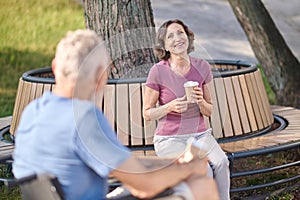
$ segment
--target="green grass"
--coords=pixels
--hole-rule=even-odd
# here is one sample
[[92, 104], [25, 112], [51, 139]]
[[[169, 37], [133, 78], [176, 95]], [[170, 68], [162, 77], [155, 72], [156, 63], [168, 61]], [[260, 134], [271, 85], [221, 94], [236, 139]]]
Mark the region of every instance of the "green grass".
[[[12, 115], [15, 98], [19, 79], [24, 72], [32, 69], [44, 67], [51, 65], [51, 61], [54, 55], [56, 45], [67, 31], [81, 28], [85, 28], [84, 21], [83, 7], [71, 0], [0, 0], [0, 73], [0, 117]], [[16, 189], [8, 190], [7, 188], [0, 186], [0, 199], [20, 199], [19, 191]], [[4, 171], [6, 167], [0, 167], [0, 173], [1, 177], [6, 177], [12, 175]]]
[[[0, 195], [0, 199], [9, 199], [14, 200], [21, 199], [21, 197], [20, 192], [18, 188], [8, 188], [4, 186], [1, 185], [3, 183], [0, 183]], [[8, 166], [4, 165], [0, 165], [0, 177], [5, 178], [12, 178], [11, 170]]]
[[67, 31], [85, 27], [84, 20], [83, 7], [71, 0], [0, 0], [0, 60], [0, 117], [12, 115], [14, 102], [18, 84], [19, 77], [26, 71], [32, 69], [50, 66], [55, 50], [56, 45]]

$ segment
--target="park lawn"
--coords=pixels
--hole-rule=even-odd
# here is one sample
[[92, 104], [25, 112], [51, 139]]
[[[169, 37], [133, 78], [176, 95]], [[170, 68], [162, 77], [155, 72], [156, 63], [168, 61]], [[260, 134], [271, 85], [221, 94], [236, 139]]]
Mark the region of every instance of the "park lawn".
[[[67, 31], [81, 28], [85, 28], [84, 21], [84, 12], [82, 6], [72, 0], [0, 0], [0, 62], [0, 117], [12, 115], [15, 98], [19, 79], [24, 72], [32, 69], [44, 67], [51, 65], [51, 61], [54, 55], [56, 45]], [[0, 199], [21, 199], [17, 190], [8, 190], [4, 187], [0, 186]], [[6, 174], [4, 168], [0, 168], [1, 177], [11, 176]]]
[[0, 19], [1, 23], [0, 30], [0, 102], [0, 117], [12, 115], [19, 77], [26, 71], [33, 69], [50, 66], [55, 50], [57, 43], [67, 31], [81, 28], [85, 28], [84, 21], [84, 11], [82, 6], [73, 0], [0, 0]]

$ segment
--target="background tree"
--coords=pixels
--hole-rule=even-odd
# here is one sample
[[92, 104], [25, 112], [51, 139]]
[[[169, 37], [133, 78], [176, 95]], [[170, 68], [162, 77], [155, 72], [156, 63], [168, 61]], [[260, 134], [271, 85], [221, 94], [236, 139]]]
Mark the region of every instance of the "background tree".
[[156, 58], [152, 50], [154, 44], [155, 32], [155, 25], [153, 19], [153, 14], [150, 0], [137, 0], [133, 1], [129, 0], [84, 0], [85, 20], [86, 27], [95, 31], [107, 42], [113, 62], [113, 65], [110, 71], [109, 78], [126, 78], [147, 76], [150, 67], [156, 62]]
[[300, 63], [290, 50], [265, 7], [261, 0], [228, 0], [238, 20], [246, 34], [256, 57], [261, 65], [265, 73], [276, 96], [276, 104], [296, 107], [300, 109], [300, 97], [299, 93], [300, 83]]

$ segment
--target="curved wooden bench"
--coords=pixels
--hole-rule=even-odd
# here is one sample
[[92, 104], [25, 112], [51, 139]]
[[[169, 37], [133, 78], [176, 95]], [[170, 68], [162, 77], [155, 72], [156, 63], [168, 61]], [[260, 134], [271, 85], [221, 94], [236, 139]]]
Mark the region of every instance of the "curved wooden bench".
[[[270, 163], [269, 167], [253, 170], [248, 170], [238, 169], [238, 173], [233, 170], [234, 166], [238, 159], [243, 158], [248, 158], [252, 156], [264, 155], [281, 151], [285, 151], [291, 149], [299, 149], [296, 151], [300, 151], [300, 110], [295, 108], [290, 107], [276, 106], [272, 106], [271, 109], [273, 111], [275, 119], [279, 125], [277, 129], [268, 131], [262, 134], [259, 134], [254, 137], [244, 138], [241, 140], [228, 141], [220, 144], [223, 150], [227, 152], [228, 158], [230, 159], [231, 177], [232, 179], [240, 177], [249, 176], [257, 174], [261, 174], [280, 170], [295, 167], [300, 165], [300, 160], [295, 161], [287, 163], [283, 162], [283, 164], [274, 163]], [[299, 172], [298, 174], [271, 182], [250, 186], [235, 188], [231, 188], [231, 192], [238, 192], [263, 188], [277, 185], [282, 184], [296, 180], [300, 178]]]
[[[300, 110], [295, 108], [289, 107], [276, 106], [272, 106], [272, 110], [274, 115], [281, 116], [283, 120], [286, 120], [287, 126], [281, 129], [277, 129], [269, 132], [258, 137], [247, 138], [242, 140], [223, 143], [220, 144], [225, 151], [230, 153], [234, 153], [236, 158], [245, 157], [255, 155], [258, 153], [250, 150], [258, 149], [256, 150], [263, 149], [270, 151], [267, 149], [271, 147], [276, 148], [280, 146], [285, 145], [293, 147], [300, 146]], [[239, 154], [239, 152], [246, 152], [251, 151], [246, 154]]]
[[[214, 132], [216, 138], [226, 138], [250, 133], [270, 127], [273, 122], [273, 118], [259, 70], [254, 66], [247, 63], [227, 61], [215, 61], [210, 61], [214, 76], [214, 84], [209, 85], [215, 105], [213, 115], [205, 120], [208, 126], [213, 128]], [[130, 79], [108, 80], [103, 97], [99, 98], [97, 103], [103, 110], [118, 134], [125, 145], [136, 144], [151, 144], [154, 131], [156, 126], [152, 124], [148, 125], [143, 121], [141, 112], [144, 86], [146, 78], [138, 78], [136, 79]], [[25, 73], [19, 81], [19, 85], [13, 114], [13, 118], [10, 131], [14, 134], [24, 107], [31, 101], [41, 96], [44, 91], [51, 91], [55, 83], [49, 67], [43, 69], [35, 70]], [[146, 140], [142, 142], [137, 142], [136, 138], [141, 138], [145, 136]], [[131, 132], [136, 134], [132, 139], [127, 137]], [[41, 81], [39, 75], [43, 77]], [[30, 76], [30, 81], [27, 80]], [[230, 69], [226, 71], [223, 70]]]
[[[38, 70], [39, 71], [34, 70], [24, 73], [22, 77], [19, 80], [18, 88], [16, 96], [11, 125], [10, 130], [11, 133], [14, 134], [19, 123], [20, 118], [22, 113], [24, 109], [31, 101], [40, 97], [43, 93], [47, 91], [51, 91], [55, 84], [53, 75], [51, 69], [52, 68], [45, 68]], [[31, 81], [26, 81], [26, 77], [27, 77], [29, 76], [31, 77]], [[40, 78], [44, 78], [43, 79], [42, 83]]]
[[[211, 117], [205, 119], [206, 124], [213, 129], [213, 133], [220, 143], [222, 148], [226, 151], [231, 162], [232, 167], [235, 159], [249, 156], [274, 152], [290, 148], [299, 147], [299, 135], [300, 129], [299, 124], [299, 110], [295, 109], [288, 109], [285, 107], [273, 107], [274, 116], [270, 107], [259, 69], [248, 63], [237, 61], [214, 60], [210, 62], [214, 77], [213, 82], [210, 86], [210, 90], [214, 103], [214, 111]], [[142, 114], [143, 97], [146, 78], [137, 78], [135, 79], [129, 79], [109, 80], [103, 93], [96, 97], [96, 103], [103, 111], [109, 122], [116, 132], [119, 139], [122, 143], [132, 149], [137, 154], [147, 155], [151, 156], [155, 155], [153, 148], [153, 138], [156, 125], [156, 121], [148, 122], [144, 121]], [[20, 80], [11, 124], [10, 133], [14, 134], [24, 107], [31, 101], [41, 96], [43, 92], [52, 90], [55, 86], [54, 78], [50, 68], [43, 68], [25, 73]], [[265, 169], [261, 171], [253, 171], [242, 173], [232, 173], [232, 177], [243, 176], [248, 174], [261, 173], [270, 169]], [[275, 122], [281, 125], [280, 129], [272, 130], [272, 126]], [[250, 188], [238, 188], [231, 191], [240, 191], [249, 189]], [[294, 166], [300, 163], [293, 163]], [[285, 126], [287, 121], [289, 126]], [[256, 186], [250, 189], [257, 188]]]

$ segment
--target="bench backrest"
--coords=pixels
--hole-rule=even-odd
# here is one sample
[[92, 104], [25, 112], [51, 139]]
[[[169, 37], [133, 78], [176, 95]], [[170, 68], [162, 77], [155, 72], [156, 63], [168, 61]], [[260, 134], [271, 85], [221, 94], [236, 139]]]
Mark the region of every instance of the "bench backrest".
[[[242, 63], [237, 64], [217, 64], [213, 63], [212, 68], [214, 75], [213, 83], [209, 85], [214, 104], [214, 108], [212, 116], [205, 119], [207, 126], [213, 128], [213, 133], [216, 138], [227, 138], [247, 134], [270, 127], [273, 122], [273, 117], [264, 86], [259, 69], [249, 70], [240, 69]], [[143, 119], [142, 114], [143, 97], [146, 78], [138, 78], [136, 79], [131, 79], [109, 80], [102, 95], [97, 98], [97, 105], [103, 110], [111, 125], [117, 133], [118, 137], [123, 144], [130, 146], [151, 145], [157, 121], [147, 122]], [[19, 86], [14, 109], [12, 122], [10, 132], [14, 133], [19, 122], [20, 116], [25, 106], [31, 101], [41, 96], [43, 92], [50, 91], [55, 87], [54, 80], [50, 81], [48, 79], [42, 83], [35, 80], [29, 81], [23, 76], [19, 82]], [[238, 69], [239, 73], [233, 73], [231, 72]], [[223, 69], [222, 73], [218, 72]]]

